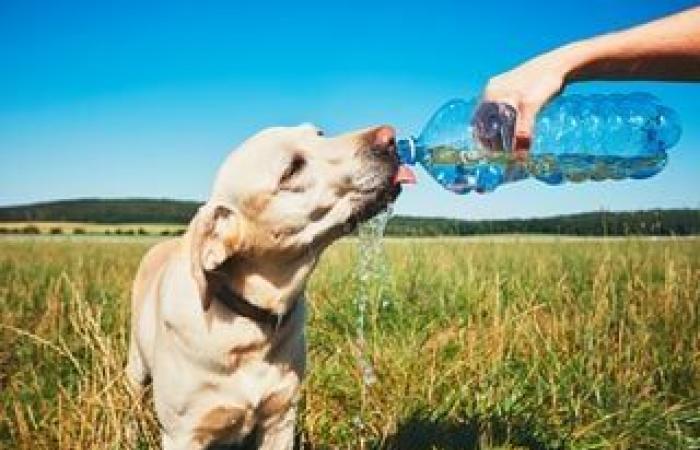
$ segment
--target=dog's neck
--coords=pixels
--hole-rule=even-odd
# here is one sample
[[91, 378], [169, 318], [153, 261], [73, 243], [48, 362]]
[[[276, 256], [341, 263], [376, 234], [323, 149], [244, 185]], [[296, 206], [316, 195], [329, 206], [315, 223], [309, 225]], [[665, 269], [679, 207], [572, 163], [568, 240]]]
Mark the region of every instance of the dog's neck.
[[216, 278], [218, 283], [226, 284], [232, 291], [243, 297], [251, 304], [269, 311], [274, 314], [284, 315], [292, 308], [296, 301], [302, 294], [308, 277], [316, 264], [317, 258], [309, 254], [291, 263], [287, 262], [274, 263], [265, 258], [266, 262], [262, 262], [253, 258], [232, 258], [219, 268], [216, 272]]

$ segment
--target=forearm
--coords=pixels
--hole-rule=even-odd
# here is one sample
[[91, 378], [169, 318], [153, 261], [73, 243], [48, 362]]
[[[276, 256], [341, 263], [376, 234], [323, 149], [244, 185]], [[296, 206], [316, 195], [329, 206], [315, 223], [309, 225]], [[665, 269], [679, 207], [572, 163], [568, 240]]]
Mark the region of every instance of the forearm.
[[561, 65], [565, 83], [589, 80], [623, 80], [628, 79], [694, 81], [700, 81], [700, 6], [647, 24], [622, 31], [596, 37], [568, 45], [552, 52], [552, 56]]

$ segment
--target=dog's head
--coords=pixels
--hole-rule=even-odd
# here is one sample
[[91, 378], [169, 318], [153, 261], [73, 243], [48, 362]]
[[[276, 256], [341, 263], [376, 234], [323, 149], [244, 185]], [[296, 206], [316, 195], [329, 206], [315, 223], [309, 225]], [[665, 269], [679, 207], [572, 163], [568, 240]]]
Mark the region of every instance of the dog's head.
[[327, 138], [316, 126], [302, 125], [297, 127], [271, 128], [256, 134], [231, 153], [220, 169], [209, 201], [199, 210], [188, 231], [191, 243], [193, 273], [199, 282], [205, 307], [208, 303], [206, 289], [208, 273], [214, 272], [227, 261], [245, 260], [248, 267], [277, 266], [266, 271], [278, 272], [284, 267], [284, 275], [275, 275], [286, 280], [272, 282], [293, 284], [291, 291], [300, 290], [321, 251], [337, 238], [352, 231], [358, 223], [374, 215], [396, 198], [401, 188], [394, 181], [399, 165], [395, 147], [395, 131], [387, 125]]

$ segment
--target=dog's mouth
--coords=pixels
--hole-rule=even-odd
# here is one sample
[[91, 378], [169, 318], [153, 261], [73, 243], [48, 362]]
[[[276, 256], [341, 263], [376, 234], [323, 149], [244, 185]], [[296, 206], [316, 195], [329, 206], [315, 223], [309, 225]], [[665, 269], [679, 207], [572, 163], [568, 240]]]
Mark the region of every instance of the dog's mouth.
[[358, 184], [361, 197], [356, 210], [348, 221], [353, 227], [359, 223], [368, 220], [387, 208], [388, 205], [396, 200], [401, 191], [401, 168], [394, 144], [390, 148], [378, 150], [369, 149], [363, 160], [363, 168]]
[[367, 196], [367, 200], [363, 201], [361, 205], [350, 220], [352, 222], [356, 225], [369, 219], [386, 209], [389, 204], [394, 202], [400, 193], [401, 191], [401, 185], [391, 182], [378, 188], [371, 194]]
[[398, 197], [402, 190], [401, 184], [415, 183], [415, 177], [409, 168], [400, 165], [393, 130], [390, 130], [389, 138], [369, 140], [366, 147], [359, 150], [360, 166], [352, 178], [350, 193], [346, 194], [352, 199], [353, 208], [344, 221], [334, 225], [324, 237], [323, 242], [329, 242], [354, 231], [359, 224], [370, 219], [386, 209], [388, 205], [394, 202]]

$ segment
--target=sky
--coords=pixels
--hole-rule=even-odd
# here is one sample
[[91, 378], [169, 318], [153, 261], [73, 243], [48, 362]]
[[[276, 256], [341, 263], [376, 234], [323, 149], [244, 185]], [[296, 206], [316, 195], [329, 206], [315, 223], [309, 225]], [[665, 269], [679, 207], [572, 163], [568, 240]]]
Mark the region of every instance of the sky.
[[[638, 24], [698, 4], [692, 1], [668, 0], [546, 2], [501, 0], [488, 2], [448, 1], [265, 2], [203, 1], [136, 2], [0, 0], [0, 205], [70, 198], [97, 197], [147, 197], [206, 200], [218, 165], [246, 137], [267, 126], [313, 122], [331, 134], [382, 123], [394, 124], [400, 136], [417, 134], [432, 112], [449, 98], [478, 96], [488, 79], [540, 53], [572, 41]], [[685, 83], [594, 82], [570, 86], [566, 92], [650, 92], [679, 113], [685, 130], [679, 144], [671, 152], [667, 169], [650, 180], [590, 183], [552, 187], [529, 180], [501, 187], [494, 194], [458, 196], [444, 190], [419, 169], [417, 186], [407, 186], [396, 204], [397, 213], [474, 219], [543, 216], [601, 209], [622, 210], [700, 206], [700, 85]]]

